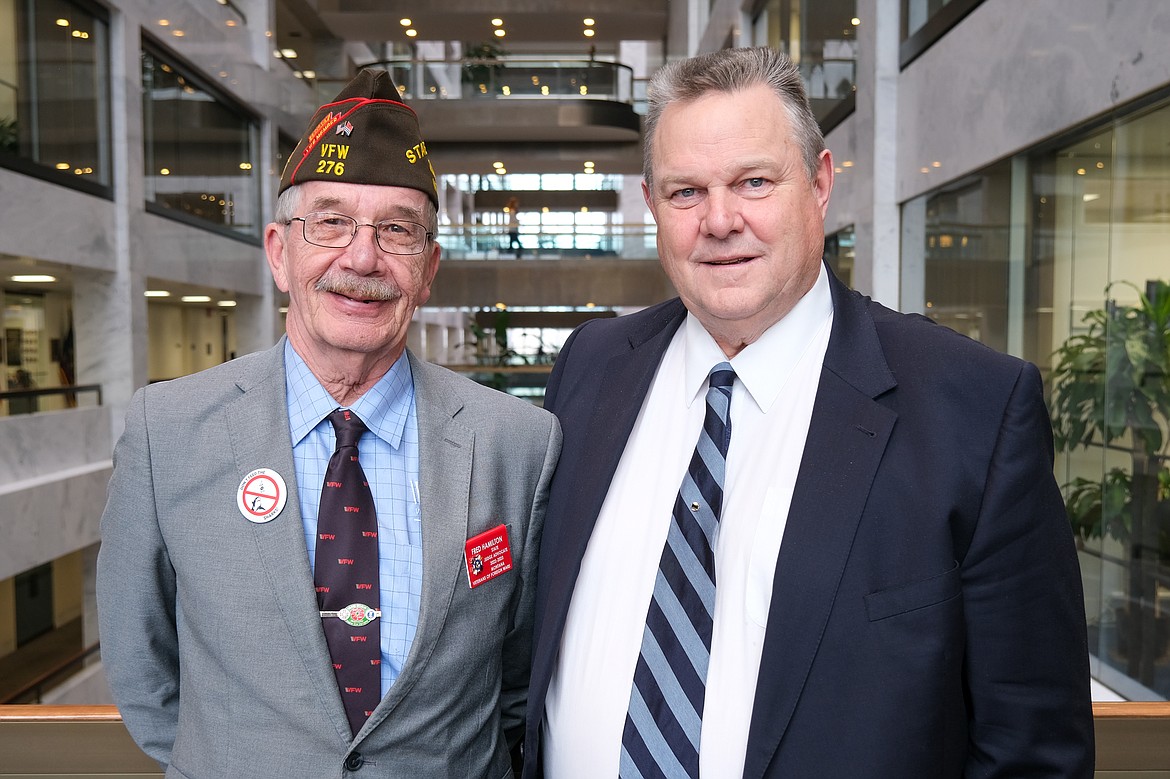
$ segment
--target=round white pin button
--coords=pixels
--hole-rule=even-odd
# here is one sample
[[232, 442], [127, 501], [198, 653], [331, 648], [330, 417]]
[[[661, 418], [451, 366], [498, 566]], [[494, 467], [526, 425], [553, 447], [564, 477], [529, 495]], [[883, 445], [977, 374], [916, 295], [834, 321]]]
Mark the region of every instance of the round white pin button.
[[237, 491], [237, 504], [242, 516], [254, 523], [266, 523], [275, 518], [284, 508], [287, 498], [287, 492], [284, 480], [276, 471], [264, 467], [248, 473], [241, 482]]

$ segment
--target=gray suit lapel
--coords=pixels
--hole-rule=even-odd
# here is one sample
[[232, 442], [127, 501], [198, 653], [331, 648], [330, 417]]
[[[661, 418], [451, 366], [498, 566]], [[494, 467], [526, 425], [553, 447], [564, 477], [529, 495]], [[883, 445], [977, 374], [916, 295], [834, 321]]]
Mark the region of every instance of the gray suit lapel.
[[467, 534], [474, 433], [453, 419], [464, 404], [457, 387], [442, 370], [422, 362], [410, 354], [419, 431], [420, 483], [423, 559], [423, 577], [419, 618], [415, 636], [401, 674], [361, 731], [367, 733], [385, 719], [418, 681], [438, 643], [459, 578]]
[[321, 700], [322, 708], [345, 741], [350, 741], [350, 730], [331, 665], [329, 652], [322, 629], [305, 541], [289, 432], [282, 339], [276, 346], [264, 353], [263, 359], [249, 363], [257, 371], [236, 377], [241, 395], [224, 408], [235, 460], [241, 479], [253, 470], [265, 468], [275, 471], [283, 477], [288, 493], [286, 505], [278, 516], [264, 524], [251, 524], [257, 559], [272, 585], [272, 596], [281, 612], [310, 682]]

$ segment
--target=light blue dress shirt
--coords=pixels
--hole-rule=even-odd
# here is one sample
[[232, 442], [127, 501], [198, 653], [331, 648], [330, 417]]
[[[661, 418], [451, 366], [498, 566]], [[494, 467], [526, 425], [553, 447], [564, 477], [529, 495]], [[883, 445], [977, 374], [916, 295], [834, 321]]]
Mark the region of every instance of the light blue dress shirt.
[[[359, 459], [373, 494], [379, 530], [381, 680], [381, 693], [384, 697], [400, 673], [415, 636], [421, 599], [422, 575], [422, 551], [419, 476], [418, 429], [413, 380], [405, 351], [389, 371], [350, 407], [370, 431], [359, 440]], [[339, 407], [287, 341], [285, 345], [286, 391], [298, 493], [310, 566], [314, 565], [318, 508], [325, 470], [335, 447], [335, 433], [326, 416]]]

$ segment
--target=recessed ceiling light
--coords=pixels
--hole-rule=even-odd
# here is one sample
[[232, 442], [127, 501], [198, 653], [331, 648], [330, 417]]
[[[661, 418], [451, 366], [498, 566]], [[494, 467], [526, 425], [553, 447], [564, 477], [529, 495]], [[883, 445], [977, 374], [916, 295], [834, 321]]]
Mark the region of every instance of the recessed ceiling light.
[[499, 27], [503, 25], [503, 19], [498, 17], [491, 20], [491, 24], [496, 27]]
[[408, 37], [416, 37], [418, 34], [415, 29], [411, 28], [406, 30], [405, 33]]
[[584, 37], [593, 37], [596, 31], [590, 28], [586, 28], [583, 32]]
[[587, 17], [583, 19], [584, 25], [588, 27], [595, 25], [595, 18]]
[[232, 308], [237, 306], [237, 301], [233, 300], [220, 300], [217, 302], [217, 306], [225, 308]]
[[400, 25], [404, 27], [411, 27], [413, 22], [411, 18], [401, 18], [400, 21]]
[[144, 292], [144, 296], [150, 298], [163, 298], [172, 296], [170, 292], [166, 290], [147, 290]]
[[503, 28], [499, 28], [494, 31], [494, 36], [503, 38], [506, 34], [506, 32]]
[[20, 274], [9, 277], [11, 281], [19, 283], [51, 283], [57, 280], [55, 276], [44, 274]]
[[187, 303], [206, 303], [211, 301], [210, 296], [204, 295], [186, 295], [181, 297], [181, 301]]
[[68, 27], [70, 23], [67, 19], [63, 18], [58, 18], [55, 25], [63, 27]]

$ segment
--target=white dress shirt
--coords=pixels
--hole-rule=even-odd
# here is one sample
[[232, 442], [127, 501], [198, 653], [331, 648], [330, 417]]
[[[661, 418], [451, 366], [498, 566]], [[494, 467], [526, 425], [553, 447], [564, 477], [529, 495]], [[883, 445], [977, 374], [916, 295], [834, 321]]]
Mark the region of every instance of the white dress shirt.
[[[549, 779], [617, 777], [625, 718], [649, 604], [674, 501], [702, 426], [709, 369], [727, 358], [696, 318], [688, 314], [663, 356], [616, 471], [582, 561], [546, 702], [543, 736], [544, 770]], [[818, 281], [789, 313], [730, 361], [737, 372], [731, 403], [732, 434], [727, 458], [723, 511], [715, 542], [717, 585], [713, 635], [700, 746], [700, 773], [707, 778], [741, 776], [778, 551], [805, 442], [832, 320], [832, 299], [823, 267]]]

